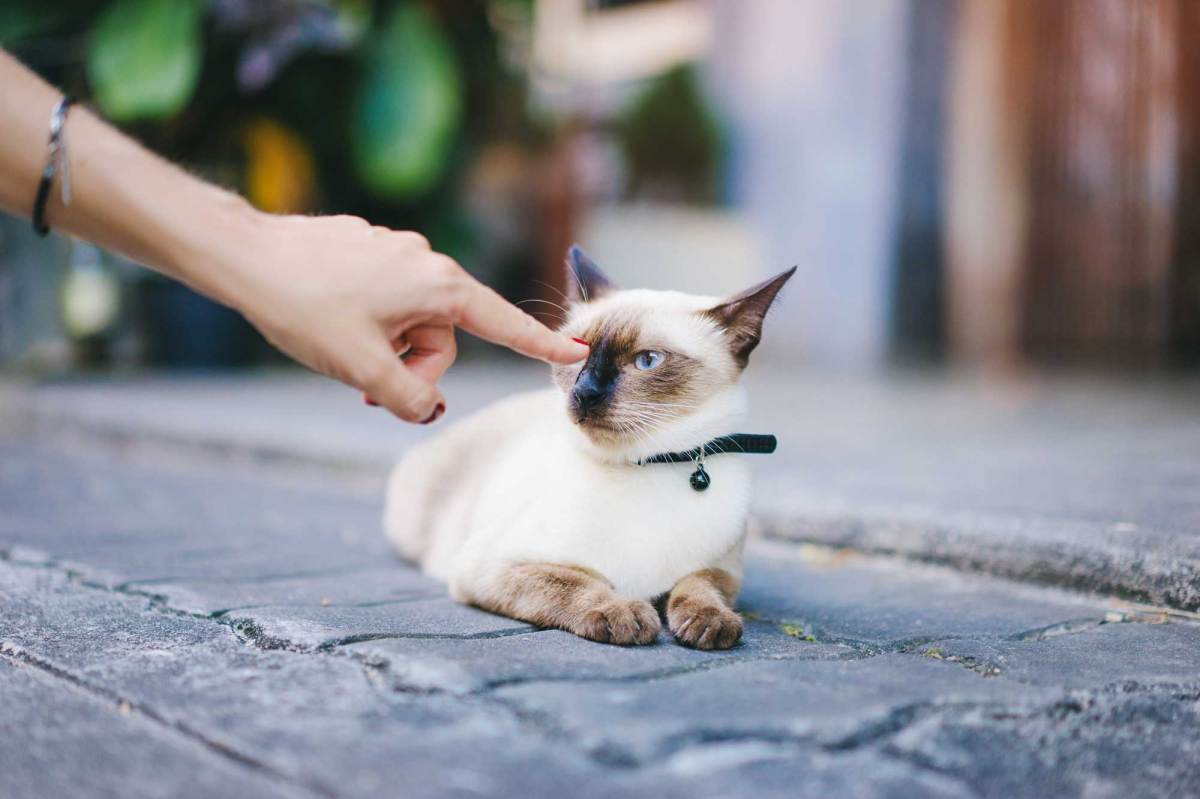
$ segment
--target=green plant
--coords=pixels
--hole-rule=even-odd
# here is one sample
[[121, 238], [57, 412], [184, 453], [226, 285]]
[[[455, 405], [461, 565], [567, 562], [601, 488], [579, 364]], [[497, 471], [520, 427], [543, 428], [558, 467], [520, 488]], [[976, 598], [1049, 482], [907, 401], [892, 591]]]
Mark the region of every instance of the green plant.
[[168, 117], [180, 111], [192, 96], [199, 76], [204, 47], [201, 25], [204, 8], [201, 0], [117, 0], [104, 11], [96, 22], [87, 56], [87, 71], [99, 108], [114, 121], [123, 122]]
[[717, 200], [719, 167], [722, 146], [720, 129], [716, 116], [706, 102], [694, 69], [690, 66], [682, 66], [652, 81], [627, 109], [619, 123], [617, 133], [630, 173], [629, 190], [632, 195], [646, 195], [654, 198], [695, 203], [712, 203]]
[[450, 43], [420, 4], [404, 4], [396, 8], [369, 43], [364, 66], [365, 72], [356, 109], [352, 134], [355, 167], [360, 180], [376, 193], [400, 200], [424, 193], [434, 186], [443, 173], [461, 120], [461, 79]]

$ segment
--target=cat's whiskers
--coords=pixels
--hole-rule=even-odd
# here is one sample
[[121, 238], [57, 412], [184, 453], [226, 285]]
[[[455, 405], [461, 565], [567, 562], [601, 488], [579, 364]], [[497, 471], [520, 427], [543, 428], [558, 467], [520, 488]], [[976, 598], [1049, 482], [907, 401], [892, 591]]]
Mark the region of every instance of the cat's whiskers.
[[582, 280], [572, 260], [568, 259], [567, 263], [568, 269], [571, 275], [575, 280], [579, 288], [582, 299], [585, 303], [591, 301], [586, 283]]
[[561, 324], [565, 321], [569, 312], [566, 308], [559, 304], [549, 300], [538, 298], [529, 298], [513, 304], [519, 307], [527, 303], [540, 303], [549, 305], [558, 310], [562, 315], [557, 321]]
[[555, 286], [545, 281], [539, 280], [532, 281], [547, 288], [554, 292], [565, 301], [569, 303], [570, 299], [565, 293]]

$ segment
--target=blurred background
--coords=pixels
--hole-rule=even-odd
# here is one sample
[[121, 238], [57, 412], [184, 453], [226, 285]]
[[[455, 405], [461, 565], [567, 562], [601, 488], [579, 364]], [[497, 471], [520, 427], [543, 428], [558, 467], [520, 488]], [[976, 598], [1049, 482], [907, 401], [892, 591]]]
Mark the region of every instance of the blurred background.
[[[576, 239], [622, 284], [716, 293], [731, 291], [795, 264], [800, 268], [768, 333], [771, 358], [835, 369], [874, 370], [897, 364], [1010, 373], [1045, 367], [1124, 372], [1194, 370], [1200, 355], [1200, 4], [1193, 0], [505, 0], [8, 0], [0, 5], [0, 45], [156, 151], [276, 213], [358, 213], [376, 224], [419, 230], [473, 273], [548, 322], [557, 319], [563, 252]], [[0, 218], [0, 366], [13, 373], [129, 372], [149, 367], [220, 369], [284, 363], [238, 316], [115, 256], [58, 236], [37, 240], [23, 220]]]

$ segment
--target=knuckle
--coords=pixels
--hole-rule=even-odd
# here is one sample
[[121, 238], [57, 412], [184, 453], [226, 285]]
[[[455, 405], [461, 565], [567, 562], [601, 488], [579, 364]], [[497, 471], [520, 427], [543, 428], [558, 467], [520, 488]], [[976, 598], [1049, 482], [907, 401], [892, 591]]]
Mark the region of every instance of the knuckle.
[[432, 284], [431, 288], [436, 294], [442, 296], [453, 313], [457, 316], [465, 306], [469, 290], [469, 284], [465, 277], [465, 272], [453, 259], [446, 256], [435, 254], [430, 261], [430, 279]]
[[347, 226], [351, 226], [357, 228], [370, 228], [369, 223], [361, 217], [347, 214], [333, 216], [333, 219], [339, 223]]
[[464, 273], [462, 269], [456, 261], [448, 256], [437, 253], [433, 253], [430, 259], [431, 270], [435, 277], [443, 281], [456, 283], [461, 282]]
[[429, 241], [425, 236], [415, 231], [395, 231], [396, 241], [414, 249], [429, 250], [431, 246]]
[[394, 366], [389, 358], [381, 357], [366, 359], [357, 369], [356, 378], [360, 386], [372, 390], [377, 390], [385, 384]]

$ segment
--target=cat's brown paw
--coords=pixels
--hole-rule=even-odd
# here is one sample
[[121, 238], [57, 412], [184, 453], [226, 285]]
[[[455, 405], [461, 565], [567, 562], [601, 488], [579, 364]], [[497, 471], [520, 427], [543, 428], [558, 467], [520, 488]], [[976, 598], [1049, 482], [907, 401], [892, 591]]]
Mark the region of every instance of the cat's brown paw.
[[573, 631], [580, 636], [591, 640], [619, 645], [648, 644], [655, 641], [661, 628], [661, 623], [657, 612], [651, 604], [642, 600], [615, 599], [606, 601], [583, 614]]
[[733, 648], [740, 641], [743, 630], [742, 620], [738, 614], [723, 606], [686, 601], [668, 612], [668, 627], [682, 645], [704, 650]]

